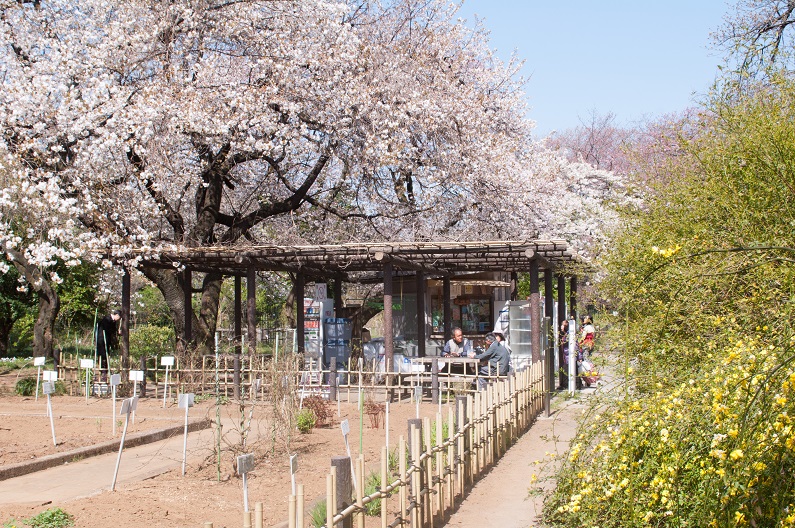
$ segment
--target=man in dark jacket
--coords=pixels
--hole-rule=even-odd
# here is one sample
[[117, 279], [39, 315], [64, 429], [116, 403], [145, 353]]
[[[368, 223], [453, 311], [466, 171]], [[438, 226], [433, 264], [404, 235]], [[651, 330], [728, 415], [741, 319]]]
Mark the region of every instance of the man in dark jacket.
[[[510, 356], [509, 352], [495, 337], [494, 333], [488, 333], [486, 337], [487, 350], [480, 354], [469, 353], [469, 357], [481, 360], [481, 366], [479, 372], [480, 376], [493, 376], [498, 375], [503, 376], [508, 374], [510, 367]], [[482, 378], [478, 378], [478, 388], [483, 390], [488, 384], [488, 379]]]
[[98, 359], [100, 363], [98, 367], [102, 375], [103, 380], [107, 382], [107, 375], [109, 363], [109, 351], [118, 347], [118, 328], [117, 323], [121, 318], [121, 310], [116, 310], [105, 316], [97, 323], [96, 334], [96, 350]]

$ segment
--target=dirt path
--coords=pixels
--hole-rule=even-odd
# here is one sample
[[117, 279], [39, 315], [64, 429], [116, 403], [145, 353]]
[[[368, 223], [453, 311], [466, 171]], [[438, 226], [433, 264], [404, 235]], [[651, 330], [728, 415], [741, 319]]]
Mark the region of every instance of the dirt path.
[[[553, 414], [548, 418], [542, 414], [532, 426], [490, 471], [486, 476], [479, 481], [445, 526], [449, 527], [498, 526], [502, 528], [518, 528], [541, 527], [540, 516], [543, 503], [543, 492], [555, 486], [550, 478], [557, 466], [555, 459], [548, 454], [555, 453], [557, 457], [564, 454], [576, 431], [577, 419], [585, 404], [581, 398], [586, 398], [594, 389], [586, 389], [574, 398], [568, 398], [566, 393], [559, 393], [553, 400]], [[533, 474], [539, 479], [533, 482]]]

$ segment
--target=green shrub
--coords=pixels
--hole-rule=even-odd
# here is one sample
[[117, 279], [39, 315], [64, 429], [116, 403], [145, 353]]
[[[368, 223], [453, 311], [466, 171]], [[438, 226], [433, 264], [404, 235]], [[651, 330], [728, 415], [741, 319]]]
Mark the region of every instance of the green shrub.
[[35, 377], [25, 377], [17, 380], [15, 387], [15, 392], [22, 396], [34, 396], [35, 394], [37, 382]]
[[[365, 483], [364, 496], [368, 496], [375, 493], [381, 489], [381, 475], [375, 472], [371, 472], [366, 478]], [[381, 513], [381, 499], [377, 498], [365, 505], [365, 513], [369, 516], [379, 516]]]
[[313, 411], [305, 408], [300, 411], [296, 416], [296, 424], [298, 428], [301, 433], [310, 433], [315, 426], [316, 422], [316, 417]]
[[326, 525], [327, 509], [326, 500], [324, 499], [317, 503], [310, 511], [311, 525], [315, 528], [320, 528]]
[[173, 327], [149, 325], [140, 325], [130, 330], [130, 355], [134, 360], [138, 360], [143, 356], [151, 357], [162, 354], [165, 351], [170, 351], [174, 350], [175, 344], [174, 331]]
[[4, 523], [2, 528], [20, 528], [20, 522], [28, 526], [35, 528], [62, 528], [74, 525], [74, 517], [60, 508], [52, 508], [36, 515], [30, 518], [19, 521], [12, 520]]

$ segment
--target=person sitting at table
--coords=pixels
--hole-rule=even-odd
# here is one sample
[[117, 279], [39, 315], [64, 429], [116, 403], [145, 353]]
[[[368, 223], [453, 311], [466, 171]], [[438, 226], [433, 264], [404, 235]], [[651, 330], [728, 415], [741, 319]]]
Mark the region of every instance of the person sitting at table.
[[469, 353], [469, 357], [480, 360], [482, 364], [478, 373], [483, 377], [478, 377], [478, 389], [485, 389], [490, 381], [486, 377], [496, 375], [503, 376], [507, 375], [510, 369], [510, 355], [507, 349], [498, 341], [493, 333], [488, 333], [485, 338], [488, 347], [486, 351], [480, 354]]
[[453, 336], [445, 345], [443, 351], [443, 356], [448, 357], [466, 357], [471, 352], [473, 347], [471, 341], [463, 336], [462, 328], [457, 327], [453, 329], [452, 336]]

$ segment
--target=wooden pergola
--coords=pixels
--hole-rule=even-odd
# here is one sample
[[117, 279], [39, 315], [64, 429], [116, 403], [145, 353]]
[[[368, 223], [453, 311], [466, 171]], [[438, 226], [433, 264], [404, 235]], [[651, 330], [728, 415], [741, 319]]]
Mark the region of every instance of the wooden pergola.
[[[392, 282], [395, 275], [415, 275], [418, 287], [418, 319], [426, 317], [421, 293], [426, 278], [437, 278], [443, 281], [445, 339], [449, 339], [451, 331], [450, 278], [465, 273], [490, 272], [529, 273], [531, 280], [531, 327], [534, 362], [541, 345], [540, 272], [545, 278], [546, 316], [553, 317], [553, 274], [558, 278], [558, 319], [565, 319], [565, 278], [570, 277], [569, 314], [576, 312], [576, 270], [583, 262], [571, 249], [564, 239], [510, 241], [426, 242], [377, 242], [324, 245], [264, 245], [162, 249], [155, 253], [150, 250], [135, 250], [132, 255], [141, 257], [138, 266], [180, 269], [186, 284], [191, 284], [191, 272], [212, 272], [236, 277], [236, 304], [240, 298], [240, 278], [247, 277], [247, 323], [249, 335], [248, 347], [251, 352], [256, 348], [255, 296], [256, 272], [261, 271], [292, 272], [296, 278], [297, 306], [297, 328], [303, 328], [303, 301], [304, 285], [307, 280], [361, 283], [383, 281], [384, 299], [384, 327], [392, 328]], [[392, 332], [385, 332], [385, 352], [388, 369], [391, 364], [394, 348]], [[425, 355], [425, 324], [418, 324], [418, 354]], [[123, 288], [123, 312], [129, 314], [129, 283], [125, 282], [126, 296]], [[342, 307], [341, 288], [335, 286], [335, 311]], [[188, 343], [191, 339], [190, 318], [186, 316], [184, 340]], [[300, 330], [297, 334], [299, 352], [304, 350], [304, 334]], [[186, 307], [190, 307], [190, 289], [186, 288], [185, 299]]]

